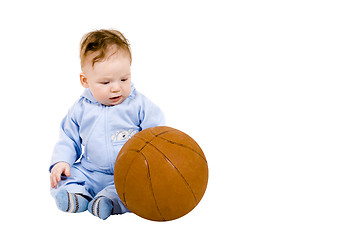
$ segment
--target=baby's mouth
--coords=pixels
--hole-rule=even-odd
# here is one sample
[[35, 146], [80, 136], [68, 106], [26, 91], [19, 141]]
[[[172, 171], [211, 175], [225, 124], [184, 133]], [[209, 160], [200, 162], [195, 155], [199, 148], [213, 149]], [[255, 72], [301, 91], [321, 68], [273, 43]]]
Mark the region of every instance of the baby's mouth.
[[120, 99], [122, 97], [120, 96], [115, 96], [117, 97], [113, 97], [109, 99], [115, 101]]

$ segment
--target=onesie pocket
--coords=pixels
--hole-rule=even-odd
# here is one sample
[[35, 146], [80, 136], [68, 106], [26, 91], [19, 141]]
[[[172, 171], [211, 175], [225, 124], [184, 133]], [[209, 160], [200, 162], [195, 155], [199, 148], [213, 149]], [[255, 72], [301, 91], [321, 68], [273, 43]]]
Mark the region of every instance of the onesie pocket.
[[119, 129], [121, 130], [116, 130], [111, 136], [111, 140], [114, 146], [115, 145], [121, 145], [125, 144], [125, 142], [133, 136], [139, 131], [135, 129]]

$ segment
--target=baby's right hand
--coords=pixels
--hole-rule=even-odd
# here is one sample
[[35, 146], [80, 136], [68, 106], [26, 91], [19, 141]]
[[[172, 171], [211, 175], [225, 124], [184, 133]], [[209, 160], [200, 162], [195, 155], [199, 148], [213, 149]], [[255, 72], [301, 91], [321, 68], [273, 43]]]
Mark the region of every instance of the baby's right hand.
[[57, 162], [53, 167], [51, 171], [50, 178], [51, 187], [53, 188], [57, 186], [57, 184], [61, 179], [61, 174], [65, 173], [64, 174], [68, 177], [72, 174], [70, 174], [70, 166], [68, 163], [64, 162]]

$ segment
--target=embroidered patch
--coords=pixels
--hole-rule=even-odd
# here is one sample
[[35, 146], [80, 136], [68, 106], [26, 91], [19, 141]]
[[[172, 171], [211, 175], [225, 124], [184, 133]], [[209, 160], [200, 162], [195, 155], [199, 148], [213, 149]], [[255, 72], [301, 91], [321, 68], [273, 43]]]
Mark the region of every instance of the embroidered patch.
[[111, 140], [114, 142], [118, 141], [122, 141], [130, 139], [133, 136], [139, 131], [134, 129], [133, 129], [130, 129], [126, 130], [118, 130], [111, 136]]

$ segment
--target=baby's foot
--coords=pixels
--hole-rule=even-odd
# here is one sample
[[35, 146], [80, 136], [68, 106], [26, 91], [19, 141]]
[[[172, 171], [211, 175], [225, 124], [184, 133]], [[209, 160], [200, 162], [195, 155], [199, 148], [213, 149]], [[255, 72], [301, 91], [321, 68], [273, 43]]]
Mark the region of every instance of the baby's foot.
[[89, 204], [88, 207], [88, 211], [92, 213], [93, 215], [98, 217], [104, 220], [108, 218], [111, 214], [113, 209], [113, 205], [112, 201], [108, 198], [103, 196], [97, 196], [99, 197], [95, 197]]
[[65, 190], [60, 190], [55, 197], [55, 200], [57, 205], [59, 209], [65, 212], [75, 213], [84, 211], [88, 208], [89, 200], [81, 194], [77, 193], [70, 193]]

